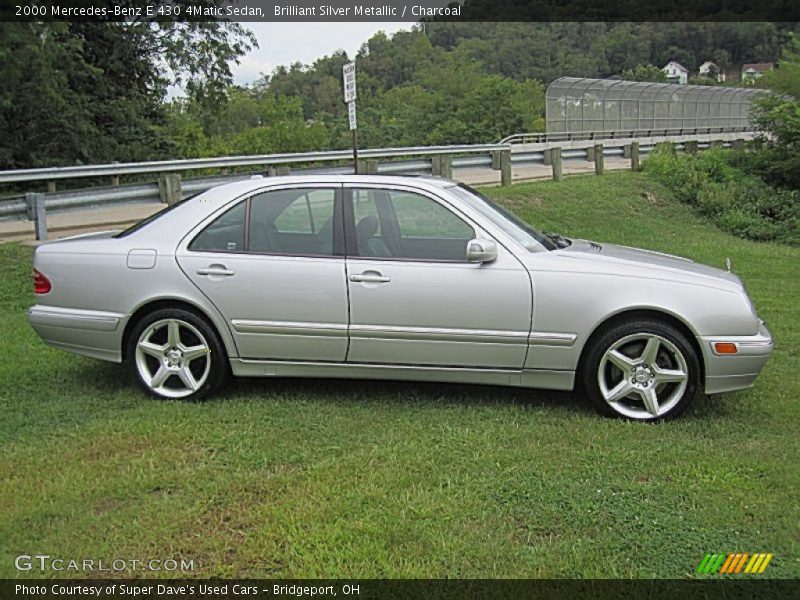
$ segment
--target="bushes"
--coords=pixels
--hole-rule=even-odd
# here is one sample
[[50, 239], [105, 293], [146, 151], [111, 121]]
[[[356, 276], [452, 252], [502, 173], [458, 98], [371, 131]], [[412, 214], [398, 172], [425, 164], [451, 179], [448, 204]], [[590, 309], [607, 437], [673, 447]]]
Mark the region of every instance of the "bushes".
[[660, 145], [644, 163], [645, 171], [670, 189], [679, 200], [695, 207], [698, 212], [708, 217], [722, 228], [740, 237], [762, 241], [777, 241], [800, 246], [800, 191], [772, 187], [756, 176], [745, 172], [737, 166], [737, 153], [720, 148], [713, 148], [695, 155], [677, 153], [671, 145]]

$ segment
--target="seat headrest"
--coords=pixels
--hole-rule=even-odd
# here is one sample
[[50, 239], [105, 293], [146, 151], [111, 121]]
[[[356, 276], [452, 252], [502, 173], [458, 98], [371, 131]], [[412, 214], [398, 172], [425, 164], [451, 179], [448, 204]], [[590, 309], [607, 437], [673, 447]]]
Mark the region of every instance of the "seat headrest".
[[377, 217], [372, 214], [361, 219], [356, 226], [357, 239], [364, 239], [374, 237], [379, 227], [379, 221]]

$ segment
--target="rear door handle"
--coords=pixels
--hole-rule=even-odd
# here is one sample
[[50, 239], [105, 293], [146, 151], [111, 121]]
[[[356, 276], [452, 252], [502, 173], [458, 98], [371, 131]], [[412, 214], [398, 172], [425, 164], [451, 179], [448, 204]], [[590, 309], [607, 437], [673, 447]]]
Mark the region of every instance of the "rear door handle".
[[197, 269], [196, 273], [200, 275], [219, 276], [231, 276], [235, 274], [235, 271], [226, 268], [225, 265], [211, 265], [206, 268], [201, 268]]
[[374, 271], [368, 271], [361, 274], [354, 274], [349, 276], [350, 282], [385, 283], [390, 282], [391, 278]]

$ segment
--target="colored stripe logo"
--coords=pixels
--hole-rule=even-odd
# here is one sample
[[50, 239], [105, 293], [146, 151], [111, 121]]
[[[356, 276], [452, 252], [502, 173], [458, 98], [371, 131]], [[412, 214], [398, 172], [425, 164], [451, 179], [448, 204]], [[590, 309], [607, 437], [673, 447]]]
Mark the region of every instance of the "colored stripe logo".
[[698, 566], [696, 572], [698, 574], [760, 574], [764, 572], [767, 566], [773, 557], [772, 553], [730, 553], [726, 554], [706, 554]]

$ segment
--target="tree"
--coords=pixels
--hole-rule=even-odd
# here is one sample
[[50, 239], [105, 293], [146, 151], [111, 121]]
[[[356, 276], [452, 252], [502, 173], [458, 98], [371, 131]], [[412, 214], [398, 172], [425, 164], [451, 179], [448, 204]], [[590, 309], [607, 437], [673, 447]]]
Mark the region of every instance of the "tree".
[[4, 168], [17, 168], [99, 162], [137, 160], [170, 156], [172, 151], [164, 130], [165, 108], [163, 101], [169, 84], [181, 84], [197, 104], [203, 104], [210, 110], [222, 104], [231, 78], [230, 64], [256, 43], [251, 35], [237, 24], [188, 22], [178, 23], [135, 20], [126, 22], [0, 23], [0, 80], [4, 81], [0, 94], [0, 164]]
[[646, 82], [668, 83], [667, 74], [659, 68], [653, 65], [649, 64], [647, 65], [638, 65], [633, 69], [629, 69], [622, 72], [621, 76], [623, 80]]
[[797, 150], [800, 145], [800, 39], [793, 37], [784, 51], [776, 69], [765, 74], [759, 82], [771, 89], [773, 93], [765, 93], [756, 103], [754, 120], [761, 132], [756, 141], [757, 149], [752, 158], [754, 170], [764, 175], [767, 180], [777, 184], [795, 189], [800, 189], [800, 154]]

